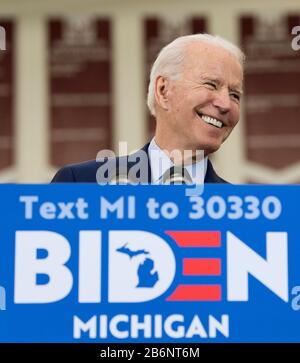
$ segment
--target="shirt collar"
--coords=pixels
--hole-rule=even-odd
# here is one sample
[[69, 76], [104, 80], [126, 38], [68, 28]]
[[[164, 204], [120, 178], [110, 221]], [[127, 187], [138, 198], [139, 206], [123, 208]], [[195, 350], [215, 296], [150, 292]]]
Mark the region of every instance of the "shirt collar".
[[[174, 164], [164, 151], [158, 146], [154, 138], [153, 138], [149, 145], [148, 152], [150, 161], [151, 173], [151, 184], [160, 184], [162, 175], [170, 168], [175, 165]], [[194, 184], [203, 184], [207, 168], [207, 157], [195, 163], [191, 164], [185, 167], [191, 177]]]

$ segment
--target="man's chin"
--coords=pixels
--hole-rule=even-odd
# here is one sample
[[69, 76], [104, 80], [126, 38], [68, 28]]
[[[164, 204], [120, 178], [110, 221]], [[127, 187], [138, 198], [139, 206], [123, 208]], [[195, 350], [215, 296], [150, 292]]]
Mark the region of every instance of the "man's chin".
[[218, 145], [207, 145], [204, 149], [204, 155], [206, 156], [215, 152], [220, 148], [221, 144], [216, 144]]

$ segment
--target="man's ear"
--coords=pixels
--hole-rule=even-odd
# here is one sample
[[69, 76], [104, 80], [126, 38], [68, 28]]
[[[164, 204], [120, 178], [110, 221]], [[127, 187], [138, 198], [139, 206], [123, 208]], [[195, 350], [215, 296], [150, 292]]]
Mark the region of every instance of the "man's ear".
[[158, 105], [165, 110], [168, 110], [168, 94], [170, 83], [168, 79], [167, 78], [163, 76], [158, 76], [155, 83], [155, 97], [157, 105]]

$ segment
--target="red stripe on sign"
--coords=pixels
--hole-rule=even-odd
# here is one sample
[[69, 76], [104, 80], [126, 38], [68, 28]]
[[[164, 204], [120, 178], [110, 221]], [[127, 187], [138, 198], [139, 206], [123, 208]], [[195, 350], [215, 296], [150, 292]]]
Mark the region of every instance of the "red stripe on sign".
[[176, 242], [178, 246], [183, 247], [221, 247], [221, 231], [165, 231], [166, 234], [173, 238]]
[[173, 293], [167, 299], [167, 301], [221, 301], [221, 285], [179, 285]]
[[221, 275], [221, 259], [217, 258], [184, 258], [183, 261], [183, 275]]

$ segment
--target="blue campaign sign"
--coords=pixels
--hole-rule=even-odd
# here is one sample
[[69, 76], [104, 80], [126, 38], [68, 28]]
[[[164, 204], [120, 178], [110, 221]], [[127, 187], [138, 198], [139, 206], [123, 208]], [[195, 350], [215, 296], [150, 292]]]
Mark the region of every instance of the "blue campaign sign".
[[0, 342], [232, 342], [300, 342], [300, 244], [297, 218], [300, 186], [251, 186], [207, 185], [202, 195], [186, 196], [185, 186], [105, 186], [72, 184], [58, 185], [0, 185]]

